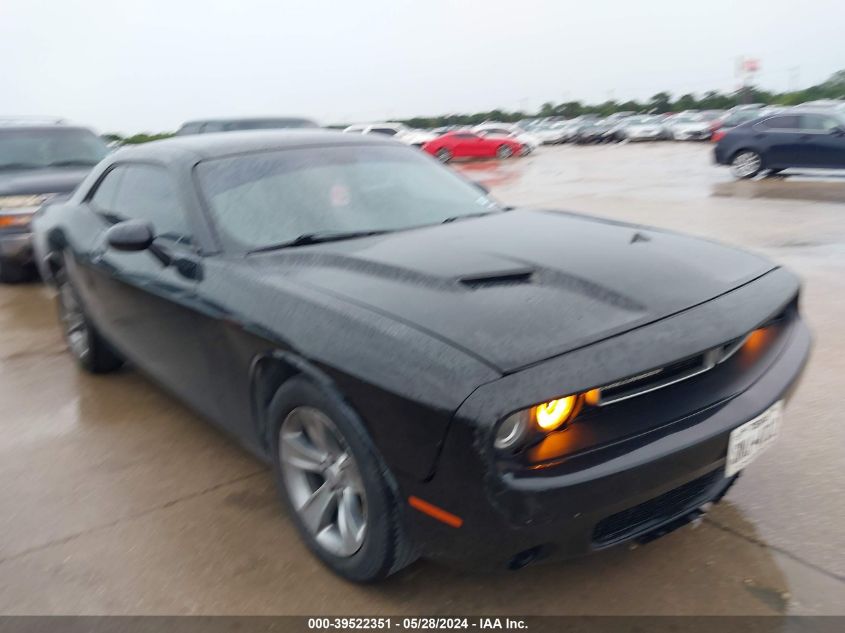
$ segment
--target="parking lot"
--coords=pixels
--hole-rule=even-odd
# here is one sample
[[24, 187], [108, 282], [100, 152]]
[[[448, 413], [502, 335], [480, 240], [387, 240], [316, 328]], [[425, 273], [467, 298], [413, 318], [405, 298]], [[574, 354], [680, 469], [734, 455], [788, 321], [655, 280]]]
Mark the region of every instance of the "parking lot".
[[815, 337], [815, 349], [802, 384], [787, 411], [783, 436], [741, 478], [725, 499], [697, 526], [688, 526], [646, 546], [617, 548], [571, 562], [484, 575], [453, 570], [422, 561], [380, 585], [356, 586], [336, 578], [307, 553], [277, 501], [268, 469], [131, 368], [111, 376], [90, 376], [79, 371], [64, 350], [49, 290], [37, 284], [0, 287], [0, 391], [3, 425], [0, 458], [0, 612], [7, 614], [584, 614], [845, 614], [845, 427], [840, 406], [845, 362], [845, 179], [809, 175], [736, 183], [725, 170], [712, 167], [710, 144], [663, 143], [544, 147], [525, 158], [455, 166], [507, 204], [572, 210], [687, 232], [763, 253], [797, 272], [804, 279], [803, 310]]

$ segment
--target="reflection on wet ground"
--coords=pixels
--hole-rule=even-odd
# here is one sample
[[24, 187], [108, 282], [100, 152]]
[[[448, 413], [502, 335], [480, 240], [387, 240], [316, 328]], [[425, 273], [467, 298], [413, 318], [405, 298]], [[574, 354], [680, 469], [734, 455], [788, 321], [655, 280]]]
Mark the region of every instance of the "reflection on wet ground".
[[279, 505], [266, 468], [136, 372], [94, 377], [80, 373], [64, 353], [49, 293], [37, 284], [0, 288], [0, 397], [4, 406], [0, 472], [0, 613], [268, 614], [273, 613], [344, 614], [415, 613], [510, 614], [710, 614], [845, 613], [845, 498], [845, 431], [840, 412], [841, 377], [845, 374], [845, 278], [844, 273], [845, 205], [774, 198], [712, 196], [714, 186], [730, 181], [726, 173], [711, 166], [706, 145], [661, 143], [650, 145], [544, 148], [524, 159], [457, 166], [467, 175], [492, 187], [494, 195], [509, 204], [569, 209], [691, 232], [762, 252], [791, 267], [804, 278], [803, 310], [815, 334], [816, 348], [802, 386], [788, 408], [784, 432], [778, 443], [755, 463], [697, 529], [688, 526], [644, 547], [621, 547], [570, 562], [480, 576], [420, 561], [387, 583], [365, 587], [352, 586], [330, 575], [305, 552]]

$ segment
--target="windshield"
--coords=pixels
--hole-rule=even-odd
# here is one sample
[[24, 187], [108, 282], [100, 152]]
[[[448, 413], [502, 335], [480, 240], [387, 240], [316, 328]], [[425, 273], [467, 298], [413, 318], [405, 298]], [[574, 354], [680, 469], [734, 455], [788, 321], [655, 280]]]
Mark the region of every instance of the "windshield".
[[5, 129], [0, 132], [0, 168], [28, 168], [32, 169], [56, 166], [94, 166], [109, 152], [106, 144], [92, 132], [85, 130], [56, 127], [51, 129]]
[[249, 154], [203, 162], [197, 166], [200, 187], [210, 205], [215, 221], [228, 249], [254, 250], [293, 241], [304, 235], [369, 231], [393, 231], [440, 223], [446, 220], [502, 210], [477, 188], [423, 154], [409, 148], [361, 145], [298, 149]]

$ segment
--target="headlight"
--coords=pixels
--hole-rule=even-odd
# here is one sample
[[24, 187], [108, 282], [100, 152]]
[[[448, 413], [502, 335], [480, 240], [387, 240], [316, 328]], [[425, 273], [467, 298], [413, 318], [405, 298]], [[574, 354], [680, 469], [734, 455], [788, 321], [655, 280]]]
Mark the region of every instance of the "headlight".
[[520, 443], [526, 435], [528, 430], [528, 418], [527, 411], [521, 411], [511, 415], [500, 424], [497, 430], [494, 442], [495, 449], [504, 450], [513, 448], [520, 444]]
[[29, 207], [36, 207], [40, 205], [56, 194], [52, 193], [48, 194], [16, 195], [8, 196], [0, 196], [0, 209], [15, 209]]
[[538, 405], [532, 409], [536, 424], [544, 431], [552, 431], [558, 428], [570, 418], [575, 410], [578, 396], [570, 395]]
[[494, 441], [495, 449], [506, 450], [515, 448], [526, 441], [531, 435], [544, 435], [560, 428], [578, 415], [584, 401], [584, 396], [580, 394], [565, 396], [513, 413], [502, 421], [497, 429]]
[[12, 214], [0, 214], [0, 229], [20, 227], [24, 227], [29, 224], [34, 214], [32, 213], [16, 213]]

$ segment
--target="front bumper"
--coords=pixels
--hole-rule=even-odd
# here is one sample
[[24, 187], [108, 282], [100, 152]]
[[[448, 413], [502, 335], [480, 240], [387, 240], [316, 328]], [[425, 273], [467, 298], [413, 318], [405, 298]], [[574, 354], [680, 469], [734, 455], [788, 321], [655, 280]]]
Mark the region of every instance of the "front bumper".
[[653, 440], [579, 470], [544, 476], [520, 477], [489, 472], [472, 443], [478, 441], [467, 424], [454, 424], [432, 481], [412, 486], [410, 494], [426, 499], [463, 518], [463, 525], [456, 529], [408, 509], [409, 527], [424, 556], [478, 568], [518, 566], [528, 557], [557, 559], [574, 557], [652, 533], [694, 515], [703, 504], [720, 499], [733, 480], [723, 476], [729, 434], [732, 430], [761, 413], [776, 401], [791, 397], [812, 347], [810, 333], [799, 318], [790, 329], [789, 338], [775, 361], [753, 385], [724, 404], [702, 410], [684, 419], [675, 432], [669, 431]]
[[20, 265], [28, 265], [33, 263], [32, 233], [28, 231], [20, 231], [18, 232], [4, 232], [0, 233], [0, 259]]

